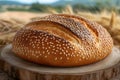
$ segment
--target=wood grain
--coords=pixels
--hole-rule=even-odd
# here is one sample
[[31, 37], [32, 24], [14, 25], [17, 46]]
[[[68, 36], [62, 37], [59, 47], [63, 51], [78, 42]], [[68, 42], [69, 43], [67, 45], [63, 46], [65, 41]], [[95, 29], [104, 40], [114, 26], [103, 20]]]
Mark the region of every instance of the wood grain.
[[36, 64], [29, 62], [26, 61], [19, 58], [20, 57], [15, 56], [11, 50], [12, 45], [7, 45], [3, 50], [1, 55], [2, 57], [7, 63], [5, 63], [4, 70], [11, 76], [17, 79], [22, 80], [109, 80], [113, 78], [119, 74], [120, 74], [120, 64], [118, 64], [120, 61], [120, 53], [119, 49], [115, 47], [113, 48], [113, 52], [105, 59], [101, 61], [94, 64], [84, 66], [68, 68], [62, 68], [54, 67], [44, 66]]

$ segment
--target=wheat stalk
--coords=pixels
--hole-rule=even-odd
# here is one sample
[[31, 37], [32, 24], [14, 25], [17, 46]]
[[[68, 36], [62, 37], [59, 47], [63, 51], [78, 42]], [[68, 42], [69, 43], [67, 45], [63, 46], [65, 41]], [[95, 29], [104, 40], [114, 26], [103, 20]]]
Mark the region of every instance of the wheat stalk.
[[71, 5], [68, 5], [64, 8], [66, 9], [62, 11], [62, 13], [69, 14], [74, 14], [73, 10]]
[[55, 9], [51, 8], [49, 8], [47, 9], [49, 13], [54, 14], [58, 14], [58, 13]]
[[109, 26], [111, 27], [109, 28], [113, 28], [114, 27], [116, 15], [115, 12], [112, 11], [112, 13]]

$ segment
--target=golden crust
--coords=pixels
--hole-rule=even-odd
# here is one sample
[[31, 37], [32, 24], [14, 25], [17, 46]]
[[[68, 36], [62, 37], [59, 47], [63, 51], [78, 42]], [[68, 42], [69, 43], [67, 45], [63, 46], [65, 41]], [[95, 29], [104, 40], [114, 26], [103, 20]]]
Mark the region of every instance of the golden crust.
[[54, 14], [56, 15], [52, 15], [37, 19], [34, 21], [29, 23], [23, 28], [19, 31], [17, 33], [14, 38], [13, 43], [13, 52], [20, 57], [29, 61], [30, 61], [41, 64], [52, 66], [66, 67], [77, 66], [93, 63], [94, 63], [103, 59], [108, 55], [110, 54], [113, 46], [113, 41], [111, 37], [107, 31], [101, 26], [98, 24], [94, 22], [92, 22], [84, 18], [70, 15], [62, 14]]

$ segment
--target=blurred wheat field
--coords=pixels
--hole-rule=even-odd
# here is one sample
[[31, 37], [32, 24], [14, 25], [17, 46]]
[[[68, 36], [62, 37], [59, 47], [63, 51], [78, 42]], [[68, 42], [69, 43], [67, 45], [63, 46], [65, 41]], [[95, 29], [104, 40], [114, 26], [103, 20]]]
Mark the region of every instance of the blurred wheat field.
[[[16, 32], [25, 24], [31, 20], [37, 17], [41, 17], [51, 14], [59, 14], [59, 13], [52, 9], [49, 9], [49, 13], [38, 13], [22, 12], [6, 12], [0, 13], [0, 47], [1, 47], [12, 42], [12, 40]], [[85, 12], [78, 11], [77, 13], [74, 13], [71, 6], [67, 5], [65, 9], [61, 12], [65, 14], [70, 14], [80, 16], [82, 16], [89, 19], [89, 20], [94, 21], [100, 24], [108, 30], [112, 37], [114, 41], [114, 44], [120, 46], [120, 19], [119, 15], [114, 12], [111, 12], [103, 11], [99, 13], [95, 13]]]

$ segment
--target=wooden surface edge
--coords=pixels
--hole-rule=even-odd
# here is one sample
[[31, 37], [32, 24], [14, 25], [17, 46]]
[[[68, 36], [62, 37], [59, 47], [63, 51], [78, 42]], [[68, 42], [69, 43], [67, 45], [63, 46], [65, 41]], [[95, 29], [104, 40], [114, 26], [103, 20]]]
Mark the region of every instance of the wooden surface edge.
[[23, 69], [12, 65], [6, 62], [5, 61], [4, 68], [4, 72], [5, 70], [8, 74], [16, 79], [21, 80], [115, 80], [113, 79], [117, 76], [119, 76], [120, 72], [120, 62], [117, 64], [111, 67], [104, 70], [105, 69], [98, 71], [97, 71], [93, 73], [85, 74], [81, 75], [83, 74], [77, 75], [71, 75], [73, 74], [66, 75], [62, 74], [64, 75], [54, 74], [43, 74], [42, 72], [42, 74], [35, 72]]

